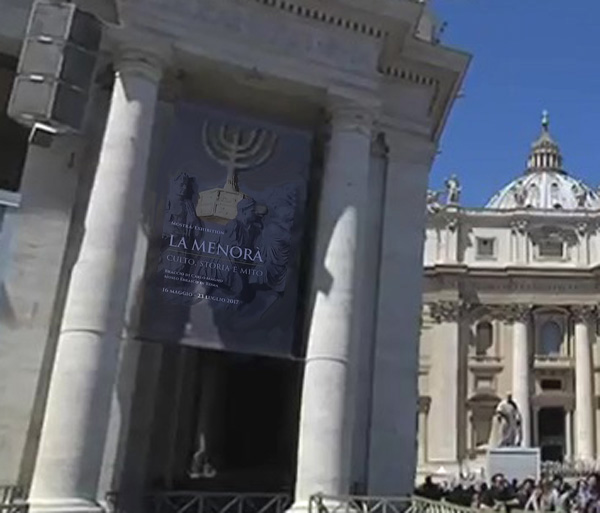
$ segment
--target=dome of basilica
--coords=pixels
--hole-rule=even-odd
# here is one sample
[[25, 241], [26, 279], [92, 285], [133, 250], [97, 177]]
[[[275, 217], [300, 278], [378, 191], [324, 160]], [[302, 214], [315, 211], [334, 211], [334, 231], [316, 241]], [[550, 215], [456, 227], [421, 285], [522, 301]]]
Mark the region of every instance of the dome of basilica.
[[542, 132], [539, 138], [533, 143], [531, 152], [529, 156], [525, 173], [510, 183], [493, 196], [485, 207], [491, 209], [510, 210], [514, 209], [575, 210], [600, 210], [600, 194], [581, 181], [567, 174], [563, 167], [562, 157], [559, 146], [550, 136], [548, 114], [544, 113], [542, 121]]

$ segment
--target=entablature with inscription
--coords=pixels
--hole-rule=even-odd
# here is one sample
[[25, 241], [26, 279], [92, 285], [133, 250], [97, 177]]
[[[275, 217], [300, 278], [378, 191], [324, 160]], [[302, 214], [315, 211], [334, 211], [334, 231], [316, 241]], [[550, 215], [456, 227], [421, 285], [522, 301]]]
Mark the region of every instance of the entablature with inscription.
[[[470, 59], [468, 55], [416, 37], [417, 28], [425, 6], [413, 1], [394, 2], [383, 0], [368, 2], [353, 0], [340, 0], [324, 3], [317, 0], [147, 0], [140, 2], [124, 0], [122, 12], [123, 24], [133, 30], [150, 33], [167, 41], [174, 46], [175, 66], [187, 63], [187, 71], [193, 72], [196, 66], [190, 64], [194, 59], [218, 62], [253, 73], [258, 81], [289, 80], [303, 89], [301, 95], [318, 95], [334, 86], [357, 96], [383, 97], [387, 114], [402, 118], [414, 112], [414, 101], [406, 101], [406, 97], [424, 102], [423, 107], [417, 110], [432, 139], [436, 138], [460, 85]], [[410, 92], [416, 88], [421, 92], [415, 96]]]
[[600, 268], [586, 269], [537, 269], [533, 268], [511, 269], [466, 269], [466, 267], [447, 269], [445, 265], [425, 268], [425, 294], [433, 294], [439, 291], [456, 290], [460, 289], [462, 293], [477, 294], [482, 292], [499, 293], [523, 293], [536, 292], [558, 294], [597, 294], [600, 290]]

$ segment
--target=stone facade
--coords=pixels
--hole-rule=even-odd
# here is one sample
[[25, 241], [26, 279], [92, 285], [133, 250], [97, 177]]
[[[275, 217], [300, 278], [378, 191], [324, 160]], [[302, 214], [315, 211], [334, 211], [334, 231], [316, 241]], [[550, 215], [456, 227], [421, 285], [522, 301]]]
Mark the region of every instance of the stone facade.
[[[169, 350], [134, 338], [131, 332], [149, 244], [149, 229], [157, 198], [146, 184], [152, 182], [176, 101], [206, 102], [312, 131], [323, 158], [314, 161], [317, 179], [312, 196], [321, 199], [311, 226], [315, 247], [312, 263], [306, 266], [306, 319], [302, 327], [306, 352], [295, 480], [296, 507], [303, 509], [310, 494], [318, 492], [345, 495], [353, 489], [380, 495], [401, 495], [413, 488], [416, 426], [408, 421], [417, 410], [418, 324], [421, 291], [422, 238], [427, 177], [446, 119], [469, 62], [469, 55], [440, 46], [432, 17], [421, 2], [341, 0], [325, 4], [308, 0], [97, 0], [77, 2], [84, 8], [120, 15], [120, 25], [105, 27], [100, 67], [83, 135], [57, 137], [50, 147], [29, 146], [15, 204], [0, 196], [5, 213], [1, 241], [8, 265], [3, 269], [0, 321], [0, 482], [22, 485], [29, 490], [31, 511], [99, 511], [109, 491], [147, 492], [154, 463], [148, 459], [177, 441], [168, 427], [175, 405], [184, 401], [181, 390], [168, 397], [160, 370], [172, 362], [177, 380], [190, 361], [188, 349]], [[0, 0], [0, 51], [6, 58], [6, 68], [12, 75], [32, 1]], [[153, 445], [149, 426], [160, 421], [170, 434]], [[155, 412], [160, 398], [168, 408], [162, 416]]]
[[540, 138], [534, 143], [525, 173], [495, 195], [484, 209], [472, 209], [454, 204], [443, 205], [432, 192], [425, 246], [425, 286], [420, 349], [420, 391], [421, 405], [419, 436], [421, 473], [443, 470], [479, 472], [483, 466], [494, 407], [510, 392], [523, 413], [524, 445], [541, 447], [543, 460], [591, 460], [597, 458], [599, 409], [598, 405], [600, 352], [597, 335], [598, 269], [600, 263], [599, 194], [563, 170], [560, 150], [549, 134], [548, 120], [545, 114]]

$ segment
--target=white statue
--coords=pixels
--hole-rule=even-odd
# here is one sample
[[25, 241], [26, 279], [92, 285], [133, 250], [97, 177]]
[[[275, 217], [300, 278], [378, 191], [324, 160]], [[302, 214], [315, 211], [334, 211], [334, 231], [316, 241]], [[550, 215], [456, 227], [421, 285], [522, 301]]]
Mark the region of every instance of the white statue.
[[426, 207], [428, 212], [432, 214], [437, 212], [441, 210], [440, 195], [439, 191], [428, 190], [426, 198]]
[[536, 184], [532, 183], [529, 187], [529, 192], [528, 197], [529, 199], [528, 204], [532, 206], [533, 207], [540, 207], [540, 191]]
[[527, 191], [523, 184], [523, 180], [519, 180], [513, 189], [513, 193], [516, 204], [520, 207], [524, 206], [526, 202], [527, 198]]
[[523, 437], [522, 428], [522, 419], [521, 414], [517, 405], [509, 393], [507, 398], [503, 400], [497, 405], [492, 422], [492, 426], [490, 434], [489, 446], [492, 448], [499, 447], [517, 447], [521, 445]]
[[198, 437], [198, 441], [196, 450], [192, 456], [190, 468], [188, 474], [191, 479], [206, 478], [216, 478], [217, 472], [213, 465], [210, 462], [207, 455], [206, 444], [206, 440], [204, 434], [200, 433]]
[[580, 183], [582, 182], [578, 182], [572, 186], [573, 193], [574, 193], [578, 208], [579, 207], [584, 207], [588, 196], [588, 192], [586, 188]]
[[460, 194], [462, 189], [456, 175], [452, 174], [445, 182], [446, 190], [446, 203], [455, 205], [459, 203], [460, 199]]

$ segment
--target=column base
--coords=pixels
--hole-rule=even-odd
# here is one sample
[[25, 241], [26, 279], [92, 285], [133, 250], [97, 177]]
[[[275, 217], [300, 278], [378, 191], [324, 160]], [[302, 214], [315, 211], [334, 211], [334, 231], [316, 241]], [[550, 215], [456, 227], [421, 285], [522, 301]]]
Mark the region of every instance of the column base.
[[107, 511], [104, 507], [97, 503], [83, 499], [75, 498], [63, 498], [59, 499], [32, 499], [28, 501], [28, 513], [104, 513]]

